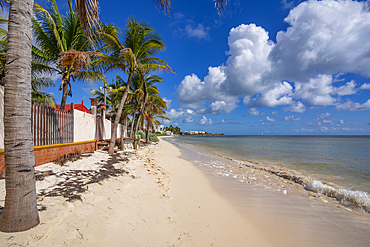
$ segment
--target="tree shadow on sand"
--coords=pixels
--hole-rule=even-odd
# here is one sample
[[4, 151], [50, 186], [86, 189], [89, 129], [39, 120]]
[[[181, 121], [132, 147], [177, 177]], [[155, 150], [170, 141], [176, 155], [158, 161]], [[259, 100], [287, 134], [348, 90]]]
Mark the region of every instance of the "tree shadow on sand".
[[[53, 173], [49, 174], [46, 173], [46, 176], [42, 176], [42, 174], [36, 174], [36, 178], [39, 180], [43, 180], [47, 176], [55, 176], [64, 178], [64, 180], [60, 182], [51, 190], [44, 190], [36, 196], [40, 197], [54, 197], [61, 196], [67, 198], [67, 201], [71, 202], [77, 200], [83, 201], [80, 195], [88, 190], [88, 185], [95, 183], [101, 184], [101, 182], [112, 177], [116, 177], [130, 173], [122, 169], [117, 168], [113, 165], [121, 163], [127, 163], [129, 160], [129, 153], [124, 152], [122, 153], [114, 154], [110, 156], [108, 160], [101, 160], [102, 166], [97, 170], [71, 170], [58, 173], [54, 174]], [[46, 209], [44, 206], [38, 210], [41, 211]]]

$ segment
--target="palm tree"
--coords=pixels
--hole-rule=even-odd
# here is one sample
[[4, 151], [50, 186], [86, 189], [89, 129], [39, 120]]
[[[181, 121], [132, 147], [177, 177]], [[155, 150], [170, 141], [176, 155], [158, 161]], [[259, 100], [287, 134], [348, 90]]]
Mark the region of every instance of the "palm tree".
[[152, 130], [160, 124], [159, 118], [169, 120], [171, 121], [171, 119], [165, 116], [165, 110], [167, 109], [166, 102], [158, 96], [153, 96], [154, 98], [149, 100], [150, 104], [148, 104], [145, 111], [146, 129], [146, 143], [149, 143], [149, 129], [152, 128]]
[[151, 103], [150, 101], [148, 102], [148, 97], [153, 97], [153, 95], [159, 95], [158, 89], [155, 84], [157, 83], [161, 83], [162, 82], [162, 78], [154, 75], [146, 76], [141, 73], [136, 73], [135, 76], [134, 84], [136, 84], [135, 96], [135, 105], [133, 114], [133, 120], [136, 120], [135, 116], [138, 109], [139, 109], [138, 115], [139, 113], [135, 126], [133, 121], [131, 129], [131, 133], [130, 137], [134, 137], [137, 133], [140, 120], [143, 121], [143, 120], [145, 116], [145, 108], [148, 103]]
[[[107, 109], [112, 109], [115, 111], [117, 111], [123, 92], [125, 88], [125, 81], [118, 75], [116, 75], [115, 79], [112, 79], [112, 83], [108, 85], [105, 81], [104, 83], [107, 87], [108, 88], [106, 96], [106, 103]], [[91, 93], [94, 97], [98, 99], [98, 104], [103, 104], [104, 102], [104, 97], [105, 99], [104, 93], [94, 89], [93, 90], [92, 88]]]
[[34, 57], [35, 62], [39, 62], [47, 65], [50, 73], [56, 73], [61, 75], [62, 79], [59, 91], [63, 91], [60, 109], [63, 110], [67, 99], [67, 95], [72, 96], [71, 79], [77, 79], [81, 81], [95, 81], [103, 79], [101, 72], [97, 71], [89, 71], [91, 64], [91, 57], [96, 54], [88, 50], [92, 47], [89, 42], [84, 33], [79, 20], [78, 15], [72, 8], [71, 0], [68, 0], [69, 8], [66, 17], [60, 14], [55, 0], [50, 0], [49, 5], [49, 11], [35, 3], [35, 14], [36, 18], [33, 21], [33, 25], [37, 47], [33, 47]]
[[[146, 142], [149, 143], [149, 129], [153, 127], [154, 125], [158, 125], [159, 121], [156, 120], [156, 118], [163, 118], [169, 120], [171, 120], [164, 116], [167, 108], [166, 103], [161, 97], [157, 87], [155, 84], [162, 82], [162, 78], [154, 75], [144, 76], [146, 77], [141, 76], [142, 80], [142, 93], [143, 93], [140, 112], [141, 116], [141, 124], [143, 130], [144, 120], [146, 123], [146, 129], [145, 127], [146, 135]], [[139, 118], [137, 125], [139, 125]], [[136, 132], [137, 128], [136, 126]]]
[[[117, 116], [121, 116], [123, 108], [126, 102], [133, 76], [137, 70], [143, 71], [156, 70], [171, 70], [171, 69], [166, 62], [158, 58], [152, 57], [166, 48], [160, 36], [146, 23], [140, 23], [133, 19], [129, 19], [124, 34], [124, 40], [121, 42], [118, 37], [118, 30], [112, 26], [107, 26], [103, 29], [110, 31], [100, 33], [100, 35], [105, 44], [102, 49], [104, 54], [99, 55], [102, 57], [101, 63], [106, 67], [106, 71], [117, 70], [125, 72], [128, 76], [126, 87], [123, 93], [117, 112]], [[110, 142], [109, 153], [112, 154], [115, 146], [115, 136], [113, 135]], [[120, 118], [117, 117], [114, 122], [112, 133], [116, 133], [118, 124]]]
[[[132, 115], [132, 121], [131, 125], [130, 138], [133, 138], [136, 134], [139, 123], [139, 117], [135, 122], [137, 115], [138, 110], [140, 107], [140, 103], [142, 100], [144, 94], [143, 91], [142, 87], [143, 82], [142, 80], [142, 76], [140, 73], [136, 73], [133, 78], [132, 85], [132, 91], [133, 91], [131, 99], [126, 106], [126, 108], [129, 108]], [[135, 126], [136, 123], [136, 128]]]
[[35, 163], [31, 128], [31, 81], [32, 39], [32, 18], [33, 0], [12, 0], [9, 9], [8, 36], [5, 70], [4, 115], [4, 150], [6, 174], [6, 194], [4, 207], [0, 222], [0, 231], [9, 232], [25, 231], [39, 224], [39, 218], [37, 208], [34, 168]]

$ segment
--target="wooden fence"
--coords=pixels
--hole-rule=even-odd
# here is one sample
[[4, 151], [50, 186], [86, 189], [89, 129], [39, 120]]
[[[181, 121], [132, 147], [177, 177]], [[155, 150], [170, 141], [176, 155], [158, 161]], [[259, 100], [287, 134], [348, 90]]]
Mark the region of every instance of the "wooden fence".
[[32, 105], [32, 114], [31, 118], [32, 130], [34, 146], [50, 145], [54, 144], [69, 143], [73, 142], [74, 122], [74, 118], [73, 113], [74, 107], [72, 103], [70, 111], [61, 111], [55, 108], [50, 106], [36, 105]]

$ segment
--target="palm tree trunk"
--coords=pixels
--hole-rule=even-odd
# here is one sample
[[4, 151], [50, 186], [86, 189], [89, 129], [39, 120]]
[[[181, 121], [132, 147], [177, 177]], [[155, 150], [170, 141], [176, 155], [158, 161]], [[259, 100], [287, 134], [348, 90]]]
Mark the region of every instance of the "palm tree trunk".
[[137, 102], [136, 101], [134, 108], [132, 121], [131, 126], [130, 138], [133, 138], [134, 134], [134, 131], [133, 131], [135, 127], [135, 122], [136, 114], [138, 106]]
[[[126, 101], [132, 79], [134, 72], [134, 70], [131, 70], [128, 78], [126, 87], [121, 99], [120, 105], [119, 105], [116, 117], [114, 122], [113, 127], [112, 133], [116, 133], [117, 129], [121, 114], [122, 114], [123, 107]], [[115, 142], [115, 138], [111, 138], [110, 144], [109, 147], [108, 154], [113, 154], [114, 152]]]
[[147, 119], [146, 134], [146, 143], [149, 143], [149, 128], [150, 124], [149, 119]]
[[141, 115], [140, 113], [142, 112], [140, 110], [137, 121], [135, 125], [134, 138], [135, 136], [135, 139], [137, 134], [140, 121]]
[[6, 190], [5, 205], [0, 222], [0, 231], [7, 232], [15, 232], [27, 230], [39, 224], [39, 218], [37, 208], [36, 191], [34, 173], [35, 157], [34, 159], [31, 125], [31, 67], [32, 29], [31, 20], [32, 18], [33, 0], [11, 0], [10, 5], [9, 13], [7, 55], [4, 102], [4, 137], [6, 177], [5, 176]]
[[[142, 77], [142, 82], [144, 95], [143, 100], [142, 108], [141, 110], [143, 118], [143, 122], [144, 124], [145, 116], [145, 111], [144, 113], [146, 105], [148, 96], [147, 95], [148, 91], [147, 93], [147, 86], [145, 80], [144, 82], [144, 77]], [[148, 143], [149, 142], [148, 129], [146, 132], [146, 143]]]
[[127, 118], [127, 114], [124, 114], [123, 119], [123, 131], [122, 135], [125, 137], [127, 137], [127, 128], [128, 124], [127, 121], [128, 123]]
[[68, 80], [70, 79], [64, 78], [63, 77], [62, 88], [62, 99], [60, 107], [61, 112], [62, 111], [64, 111], [67, 97], [68, 87]]

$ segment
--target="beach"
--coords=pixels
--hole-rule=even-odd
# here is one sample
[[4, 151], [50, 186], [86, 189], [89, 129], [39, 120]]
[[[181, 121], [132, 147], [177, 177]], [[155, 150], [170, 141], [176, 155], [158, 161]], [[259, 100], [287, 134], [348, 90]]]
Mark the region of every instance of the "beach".
[[[165, 138], [161, 138], [158, 144], [141, 147], [138, 151], [126, 151], [110, 156], [105, 152], [99, 151], [73, 162], [68, 162], [63, 166], [51, 163], [36, 167], [38, 177], [37, 186], [39, 211], [41, 223], [36, 227], [28, 231], [19, 233], [0, 233], [0, 246], [367, 246], [369, 241], [370, 219], [369, 213], [357, 210], [349, 210], [330, 198], [310, 196], [297, 183], [288, 183], [288, 193], [258, 188], [225, 176], [215, 176], [211, 168], [183, 159], [187, 154]], [[0, 203], [3, 203], [5, 192], [4, 180], [0, 180]]]

